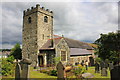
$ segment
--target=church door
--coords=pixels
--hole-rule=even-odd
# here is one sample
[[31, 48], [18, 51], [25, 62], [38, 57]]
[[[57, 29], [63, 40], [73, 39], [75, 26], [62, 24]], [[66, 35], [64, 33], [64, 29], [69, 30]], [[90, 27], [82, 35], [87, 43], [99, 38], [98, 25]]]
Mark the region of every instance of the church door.
[[42, 66], [40, 67], [44, 66], [43, 62], [44, 64], [43, 56], [38, 56], [38, 62], [39, 66]]

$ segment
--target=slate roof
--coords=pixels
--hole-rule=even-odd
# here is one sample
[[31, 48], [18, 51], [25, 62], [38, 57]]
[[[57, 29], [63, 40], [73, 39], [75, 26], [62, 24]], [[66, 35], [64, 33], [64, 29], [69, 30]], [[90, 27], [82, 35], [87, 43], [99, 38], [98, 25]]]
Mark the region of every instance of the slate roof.
[[[67, 43], [70, 49], [71, 48], [75, 48], [88, 49], [93, 49], [93, 47], [89, 45], [87, 44], [89, 43], [82, 42], [80, 41], [67, 38], [64, 38]], [[52, 42], [52, 40], [55, 44], [55, 45], [59, 43], [58, 42], [64, 37], [61, 37], [57, 36], [57, 38], [51, 39], [50, 39], [40, 48], [43, 49], [53, 49]], [[53, 41], [53, 40], [54, 40], [55, 41]]]
[[52, 42], [52, 40], [55, 44], [56, 45], [57, 45], [59, 41], [60, 41], [62, 37], [58, 37], [60, 38], [54, 38], [54, 42], [53, 39], [48, 39], [48, 41], [40, 48], [43, 49], [54, 49], [52, 45], [53, 45]]
[[92, 55], [92, 51], [91, 53], [89, 50], [77, 48], [70, 48], [70, 56], [74, 56], [87, 55]]
[[92, 48], [89, 44], [88, 46], [88, 43], [82, 42], [80, 41], [67, 38], [65, 38], [65, 39], [67, 43], [70, 48], [76, 48], [89, 49], [93, 49], [93, 46]]

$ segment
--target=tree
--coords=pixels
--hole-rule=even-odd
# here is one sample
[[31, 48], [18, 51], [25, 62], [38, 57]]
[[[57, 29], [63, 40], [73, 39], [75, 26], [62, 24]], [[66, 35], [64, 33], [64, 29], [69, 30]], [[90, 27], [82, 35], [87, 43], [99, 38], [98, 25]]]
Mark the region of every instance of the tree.
[[10, 56], [12, 56], [16, 59], [22, 59], [22, 51], [20, 47], [20, 44], [18, 43], [14, 46], [15, 47], [11, 49], [11, 53]]
[[116, 33], [112, 32], [111, 33], [105, 34], [101, 34], [99, 39], [96, 40], [95, 43], [98, 44], [98, 50], [97, 48], [96, 52], [100, 58], [104, 60], [107, 59], [111, 60], [112, 61], [118, 60], [120, 55], [120, 33]]

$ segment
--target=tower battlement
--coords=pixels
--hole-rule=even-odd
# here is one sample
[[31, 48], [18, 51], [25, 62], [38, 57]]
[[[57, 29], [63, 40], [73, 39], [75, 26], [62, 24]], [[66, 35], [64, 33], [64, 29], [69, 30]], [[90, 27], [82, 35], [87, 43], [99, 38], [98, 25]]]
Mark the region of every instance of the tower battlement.
[[28, 16], [29, 15], [37, 12], [45, 14], [49, 16], [52, 16], [53, 18], [53, 11], [48, 10], [50, 9], [45, 9], [44, 7], [40, 7], [39, 3], [38, 5], [37, 3], [36, 7], [34, 7], [28, 8], [28, 9], [23, 11], [24, 16]]

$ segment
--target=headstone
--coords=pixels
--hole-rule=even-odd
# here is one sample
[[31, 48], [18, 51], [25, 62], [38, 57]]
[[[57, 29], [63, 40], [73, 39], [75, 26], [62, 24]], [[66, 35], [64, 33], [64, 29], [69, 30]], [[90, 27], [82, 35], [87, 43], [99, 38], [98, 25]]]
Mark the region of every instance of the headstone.
[[111, 70], [111, 80], [120, 80], [120, 66], [115, 66], [117, 67], [113, 67], [115, 68]]
[[95, 73], [99, 73], [99, 66], [100, 66], [98, 62], [96, 62], [95, 65]]
[[101, 71], [104, 67], [105, 69], [105, 63], [102, 61], [100, 64]]
[[107, 69], [106, 68], [102, 68], [101, 72], [101, 76], [107, 76]]
[[57, 75], [58, 79], [56, 80], [64, 80], [64, 69], [65, 69], [61, 61], [57, 64], [56, 68], [58, 73]]
[[27, 80], [28, 79], [29, 71], [29, 65], [33, 62], [31, 60], [26, 58], [27, 59], [22, 59], [21, 61], [22, 67], [21, 76], [22, 80]]
[[15, 75], [15, 80], [20, 80], [21, 67], [19, 63], [17, 62], [16, 62]]
[[112, 62], [110, 62], [109, 65], [109, 70], [111, 71], [114, 67]]
[[120, 80], [120, 65], [119, 65], [117, 66], [116, 66], [110, 71], [111, 75], [111, 80]]

